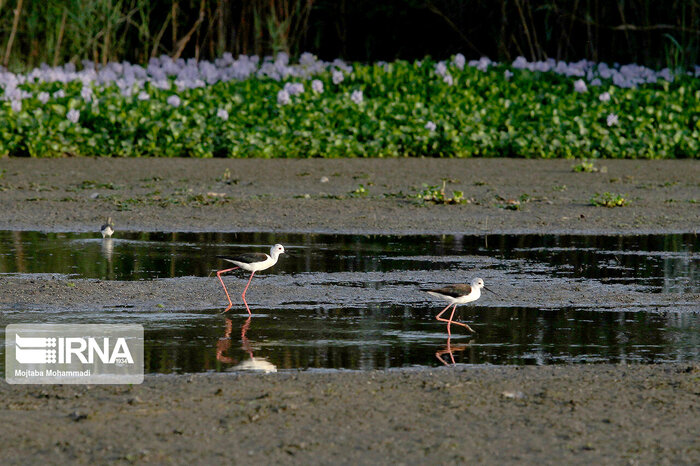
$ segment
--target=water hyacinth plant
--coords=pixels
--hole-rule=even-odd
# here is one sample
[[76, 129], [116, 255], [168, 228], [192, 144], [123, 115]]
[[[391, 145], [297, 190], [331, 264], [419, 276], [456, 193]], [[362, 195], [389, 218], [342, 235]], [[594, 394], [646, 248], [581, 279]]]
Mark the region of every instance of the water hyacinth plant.
[[70, 64], [60, 67], [44, 66], [19, 75], [0, 69], [0, 155], [59, 156], [65, 155], [239, 157], [345, 157], [431, 156], [450, 157], [494, 156], [595, 158], [606, 157], [643, 158], [699, 157], [700, 148], [700, 67], [689, 73], [656, 71], [636, 65], [612, 66], [585, 61], [567, 63], [550, 60], [531, 63], [521, 57], [510, 63], [497, 63], [485, 58], [470, 60], [459, 54], [448, 60], [363, 64], [321, 60], [304, 53], [295, 64], [283, 52], [273, 57], [225, 55], [212, 62], [154, 57], [146, 66], [114, 62], [100, 67], [85, 61], [81, 70]]

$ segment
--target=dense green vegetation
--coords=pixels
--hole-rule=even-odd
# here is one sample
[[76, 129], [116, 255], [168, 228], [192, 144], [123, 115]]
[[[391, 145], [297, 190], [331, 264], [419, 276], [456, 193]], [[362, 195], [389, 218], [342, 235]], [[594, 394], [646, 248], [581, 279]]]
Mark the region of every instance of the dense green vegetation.
[[[436, 72], [436, 63], [427, 60], [414, 63], [399, 61], [388, 64], [356, 65], [345, 69], [342, 82], [335, 84], [332, 77], [339, 69], [326, 68], [311, 77], [323, 83], [322, 92], [312, 90], [312, 79], [290, 78], [280, 81], [263, 77], [218, 82], [194, 88], [175, 90], [175, 85], [157, 86], [151, 82], [135, 83], [133, 90], [118, 87], [114, 82], [103, 85], [68, 82], [24, 82], [13, 91], [23, 93], [22, 100], [0, 100], [0, 154], [31, 157], [80, 156], [309, 157], [473, 156], [662, 158], [697, 157], [700, 152], [700, 79], [686, 75], [629, 88], [616, 87], [608, 80], [576, 93], [574, 78], [498, 65], [483, 71], [473, 66], [456, 67], [452, 61], [446, 66], [453, 84]], [[304, 92], [283, 92], [290, 82], [304, 85]]]

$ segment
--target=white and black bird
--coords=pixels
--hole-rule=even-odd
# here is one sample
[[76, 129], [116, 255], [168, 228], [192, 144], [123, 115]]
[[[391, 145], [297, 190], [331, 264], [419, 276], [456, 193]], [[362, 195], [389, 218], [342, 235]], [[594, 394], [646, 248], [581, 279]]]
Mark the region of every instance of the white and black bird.
[[110, 216], [107, 220], [101, 227], [100, 230], [103, 238], [111, 238], [111, 237], [114, 232], [114, 224]]
[[255, 273], [259, 271], [265, 270], [271, 267], [277, 263], [279, 255], [285, 253], [284, 247], [280, 244], [275, 244], [270, 250], [270, 254], [254, 252], [231, 257], [221, 256], [216, 256], [228, 262], [233, 263], [237, 267], [217, 271], [217, 275], [224, 289], [230, 305], [222, 312], [226, 312], [232, 307], [232, 303], [226, 287], [222, 281], [221, 274], [240, 268], [252, 273], [241, 296], [249, 314], [252, 315], [245, 298], [246, 292]]
[[[458, 284], [450, 285], [437, 289], [424, 290], [429, 294], [446, 301], [449, 303], [435, 318], [439, 321], [447, 322], [448, 335], [451, 335], [450, 326], [453, 323], [464, 327], [473, 333], [477, 333], [472, 328], [465, 323], [459, 322], [452, 320], [458, 304], [463, 304], [475, 301], [481, 297], [481, 287], [492, 293], [493, 291], [485, 287], [483, 279], [477, 277], [469, 284]], [[442, 318], [442, 314], [447, 311], [451, 306], [453, 309], [449, 319]]]

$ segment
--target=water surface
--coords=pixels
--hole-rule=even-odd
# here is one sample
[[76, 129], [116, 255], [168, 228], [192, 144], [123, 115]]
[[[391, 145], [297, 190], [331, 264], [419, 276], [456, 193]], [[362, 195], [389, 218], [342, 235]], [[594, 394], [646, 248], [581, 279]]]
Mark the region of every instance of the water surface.
[[[301, 303], [273, 309], [256, 308], [250, 321], [247, 314], [219, 315], [220, 309], [154, 312], [132, 303], [101, 311], [58, 310], [50, 314], [22, 309], [0, 309], [0, 324], [27, 322], [84, 323], [142, 323], [146, 336], [146, 372], [167, 373], [237, 370], [331, 369], [371, 369], [435, 366], [445, 363], [494, 364], [534, 364], [612, 362], [646, 363], [700, 360], [700, 312], [660, 312], [656, 309], [577, 308], [569, 303], [560, 307], [497, 307], [478, 304], [459, 308], [459, 316], [479, 332], [473, 336], [454, 326], [453, 337], [448, 340], [444, 325], [433, 320], [440, 303], [408, 306], [390, 299], [362, 306], [352, 303], [321, 306], [317, 303]], [[224, 264], [215, 257], [250, 250], [266, 251], [272, 243], [283, 243], [290, 253], [274, 267], [274, 274], [306, 274], [331, 279], [348, 271], [360, 277], [347, 286], [396, 287], [415, 285], [401, 280], [402, 273], [427, 277], [435, 270], [458, 270], [475, 257], [481, 258], [483, 269], [523, 275], [527, 279], [595, 280], [602, 284], [618, 284], [648, 293], [700, 293], [700, 249], [696, 235], [589, 236], [521, 235], [457, 236], [381, 236], [290, 234], [154, 233], [119, 232], [113, 240], [103, 240], [92, 234], [50, 233], [0, 231], [0, 276], [65, 275], [73, 279], [148, 280], [159, 278], [205, 277]], [[391, 272], [397, 278], [390, 282], [362, 279], [374, 272]]]

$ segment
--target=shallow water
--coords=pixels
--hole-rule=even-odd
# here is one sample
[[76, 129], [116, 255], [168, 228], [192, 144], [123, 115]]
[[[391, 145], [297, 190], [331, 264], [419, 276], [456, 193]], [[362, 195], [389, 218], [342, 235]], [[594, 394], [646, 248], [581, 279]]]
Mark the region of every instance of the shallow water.
[[657, 292], [700, 291], [700, 243], [694, 234], [618, 236], [548, 235], [502, 235], [474, 236], [470, 235], [410, 236], [242, 233], [238, 234], [212, 233], [139, 233], [119, 232], [116, 238], [104, 240], [95, 234], [50, 233], [0, 231], [0, 274], [22, 274], [47, 273], [110, 280], [143, 280], [189, 276], [207, 276], [220, 265], [226, 265], [215, 256], [239, 253], [253, 249], [268, 252], [269, 244], [284, 243], [289, 253], [275, 267], [275, 273], [326, 272], [365, 272], [399, 270], [429, 270], [454, 268], [464, 255], [486, 256], [504, 261], [495, 267], [513, 267], [512, 260], [519, 259], [521, 266], [532, 272], [534, 263], [549, 265], [543, 273], [580, 278], [591, 278], [613, 283], [635, 282]]
[[[535, 364], [605, 362], [645, 363], [700, 360], [700, 313], [659, 312], [655, 309], [598, 309], [569, 307], [496, 307], [478, 304], [458, 308], [459, 318], [468, 322], [478, 333], [472, 336], [453, 326], [453, 337], [448, 340], [444, 325], [433, 320], [440, 303], [406, 305], [390, 295], [386, 300], [372, 303], [336, 302], [331, 307], [299, 302], [272, 309], [254, 308], [254, 316], [249, 322], [246, 314], [220, 315], [220, 309], [156, 312], [140, 310], [137, 302], [102, 311], [62, 310], [47, 314], [0, 309], [2, 326], [19, 322], [143, 323], [146, 337], [146, 371], [150, 373], [195, 372], [215, 370], [366, 369], [440, 365], [444, 363], [497, 364]], [[379, 236], [292, 234], [118, 233], [118, 237], [106, 242], [92, 234], [65, 234], [0, 231], [0, 274], [23, 276], [35, 274], [67, 275], [76, 279], [141, 280], [194, 276], [206, 277], [223, 264], [215, 257], [252, 249], [266, 251], [275, 241], [284, 244], [290, 253], [275, 266], [274, 274], [320, 277], [326, 284], [353, 273], [345, 285], [387, 290], [416, 285], [414, 276], [428, 276], [434, 270], [459, 270], [475, 256], [483, 258], [483, 269], [522, 275], [533, 280], [549, 279], [596, 280], [603, 284], [621, 284], [646, 293], [696, 293], [700, 291], [700, 246], [695, 235], [595, 236], [516, 235], [464, 236]], [[374, 272], [393, 272], [391, 282], [366, 279]]]

